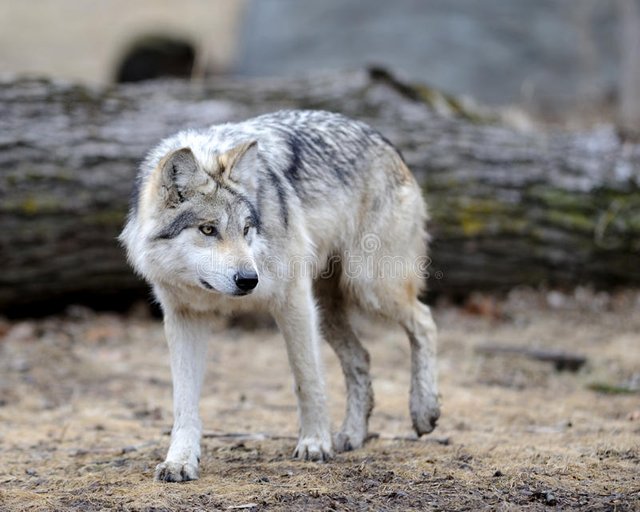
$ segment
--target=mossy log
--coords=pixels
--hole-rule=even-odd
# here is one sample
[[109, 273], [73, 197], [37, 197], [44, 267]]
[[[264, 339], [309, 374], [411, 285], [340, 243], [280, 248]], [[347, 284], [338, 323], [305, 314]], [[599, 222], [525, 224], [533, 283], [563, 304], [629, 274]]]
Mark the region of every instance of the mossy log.
[[102, 299], [117, 304], [147, 294], [145, 285], [131, 273], [116, 239], [124, 218], [136, 168], [146, 151], [159, 139], [177, 130], [244, 118], [282, 108], [308, 108], [333, 110], [369, 122], [399, 147], [424, 189], [431, 209], [432, 259], [430, 289], [459, 294], [478, 289], [504, 289], [519, 285], [574, 285], [587, 282], [599, 287], [640, 284], [640, 146], [623, 142], [609, 126], [579, 133], [563, 131], [520, 131], [500, 123], [428, 88], [401, 83], [380, 69], [281, 80], [216, 80], [211, 83], [156, 82], [97, 89], [32, 79], [0, 82], [0, 311], [18, 312], [22, 306]]

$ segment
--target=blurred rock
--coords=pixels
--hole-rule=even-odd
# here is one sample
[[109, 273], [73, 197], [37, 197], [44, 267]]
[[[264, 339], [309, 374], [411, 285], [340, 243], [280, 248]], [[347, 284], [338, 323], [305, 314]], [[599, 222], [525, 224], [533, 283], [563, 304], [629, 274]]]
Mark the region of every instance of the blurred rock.
[[553, 114], [554, 109], [565, 110], [610, 102], [615, 87], [620, 65], [617, 32], [616, 6], [614, 0], [587, 0], [580, 2], [565, 0], [482, 0], [403, 0], [392, 2], [381, 0], [324, 0], [320, 2], [301, 2], [297, 0], [254, 0], [249, 3], [244, 24], [237, 71], [248, 76], [292, 74], [323, 69], [352, 68], [372, 63], [384, 65], [401, 71], [410, 79], [424, 82], [458, 95], [472, 95], [482, 102], [494, 105], [518, 103]]
[[494, 295], [485, 294], [474, 292], [467, 299], [464, 305], [464, 311], [469, 314], [478, 315], [489, 319], [496, 320], [502, 317], [501, 309], [496, 296]]
[[22, 322], [15, 323], [8, 331], [6, 335], [6, 341], [26, 341], [33, 340], [36, 336], [36, 328], [34, 323], [30, 321], [20, 321]]
[[561, 309], [566, 307], [569, 299], [566, 295], [558, 291], [550, 291], [546, 297], [548, 306], [552, 309]]

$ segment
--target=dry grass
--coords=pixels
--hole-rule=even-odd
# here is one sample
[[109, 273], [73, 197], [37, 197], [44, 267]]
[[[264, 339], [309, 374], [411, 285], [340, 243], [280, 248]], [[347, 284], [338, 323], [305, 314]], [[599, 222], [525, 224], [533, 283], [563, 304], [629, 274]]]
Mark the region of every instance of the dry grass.
[[[171, 417], [168, 360], [159, 322], [147, 319], [92, 313], [76, 309], [67, 316], [1, 325], [5, 336], [0, 341], [0, 510], [213, 510], [244, 506], [248, 510], [369, 510], [540, 510], [550, 508], [592, 510], [637, 510], [640, 506], [640, 396], [636, 391], [640, 377], [640, 296], [629, 292], [609, 298], [582, 293], [574, 297], [550, 296], [556, 308], [547, 307], [547, 295], [519, 292], [501, 304], [479, 297], [480, 307], [461, 309], [445, 306], [435, 309], [441, 332], [440, 365], [444, 411], [437, 431], [425, 440], [412, 440], [407, 409], [408, 345], [401, 333], [370, 329], [368, 346], [372, 354], [376, 406], [370, 427], [380, 435], [359, 451], [340, 455], [326, 465], [290, 461], [296, 429], [296, 413], [284, 348], [278, 334], [267, 328], [251, 332], [220, 328], [212, 341], [202, 409], [205, 428], [210, 433], [251, 433], [250, 438], [205, 437], [200, 481], [183, 484], [154, 484], [152, 473], [167, 448]], [[589, 363], [578, 373], [556, 372], [551, 365], [514, 356], [488, 356], [475, 353], [474, 346], [488, 342], [559, 348], [585, 354]], [[343, 411], [342, 379], [336, 359], [327, 349], [325, 356], [335, 426]], [[612, 393], [593, 391], [593, 383]]]

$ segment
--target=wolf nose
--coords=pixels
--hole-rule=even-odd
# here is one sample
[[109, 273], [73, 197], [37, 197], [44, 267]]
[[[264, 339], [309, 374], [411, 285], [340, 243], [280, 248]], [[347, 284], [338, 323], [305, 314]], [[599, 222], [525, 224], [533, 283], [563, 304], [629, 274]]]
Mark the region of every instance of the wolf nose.
[[254, 272], [242, 272], [235, 274], [234, 279], [236, 285], [240, 290], [244, 291], [248, 291], [252, 290], [257, 286], [258, 282], [258, 275]]

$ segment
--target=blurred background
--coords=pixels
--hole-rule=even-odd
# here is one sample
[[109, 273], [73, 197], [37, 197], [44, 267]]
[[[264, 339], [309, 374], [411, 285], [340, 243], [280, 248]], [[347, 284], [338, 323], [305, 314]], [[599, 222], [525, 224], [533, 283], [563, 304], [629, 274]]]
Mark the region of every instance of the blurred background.
[[0, 1], [0, 71], [44, 75], [82, 83], [101, 84], [137, 81], [167, 75], [190, 77], [225, 75], [253, 77], [282, 76], [374, 65], [387, 67], [410, 80], [422, 82], [452, 94], [468, 96], [491, 106], [518, 106], [540, 120], [564, 123], [592, 123], [611, 119], [630, 126], [640, 120], [640, 7], [635, 0], [404, 0], [389, 2], [382, 0], [172, 0], [107, 1], [72, 0], [16, 2]]
[[[0, 0], [0, 510], [7, 510], [319, 510], [640, 510], [640, 0]], [[405, 333], [360, 317], [352, 323], [371, 354], [376, 407], [371, 419], [371, 438], [362, 450], [340, 455], [330, 464], [307, 465], [290, 461], [297, 429], [295, 400], [284, 345], [271, 320], [262, 316], [214, 317], [202, 405], [204, 431], [201, 480], [184, 485], [163, 487], [152, 482], [153, 468], [165, 455], [171, 427], [171, 381], [160, 311], [143, 280], [134, 275], [117, 240], [124, 222], [137, 169], [146, 152], [164, 137], [183, 129], [239, 120], [282, 108], [316, 108], [336, 111], [371, 124], [400, 149], [429, 202], [430, 265], [426, 302], [432, 305], [439, 332], [438, 361], [443, 410], [435, 433], [419, 440], [411, 433], [408, 406], [410, 352]], [[326, 344], [322, 344], [333, 425], [340, 423], [345, 399], [341, 366]]]

